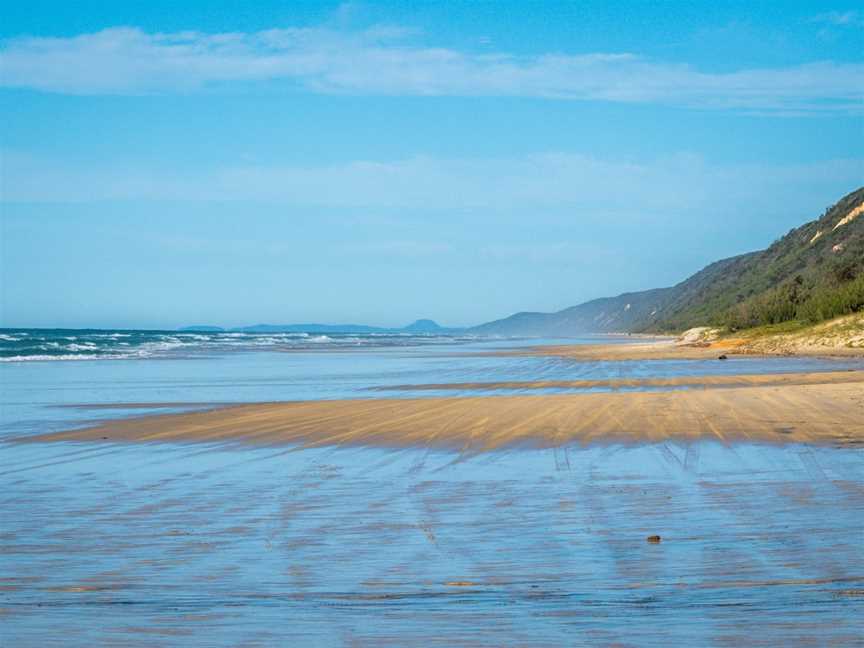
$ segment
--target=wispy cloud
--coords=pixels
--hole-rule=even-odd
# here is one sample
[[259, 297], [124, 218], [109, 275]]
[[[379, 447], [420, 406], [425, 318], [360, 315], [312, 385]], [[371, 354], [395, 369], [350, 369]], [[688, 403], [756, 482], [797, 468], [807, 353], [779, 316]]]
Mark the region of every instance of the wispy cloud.
[[717, 165], [689, 152], [648, 159], [614, 159], [570, 153], [546, 153], [509, 157], [446, 158], [418, 156], [392, 161], [356, 161], [322, 166], [218, 166], [179, 173], [175, 170], [126, 167], [121, 164], [87, 167], [5, 150], [0, 195], [5, 202], [214, 201], [283, 205], [287, 208], [335, 210], [350, 214], [388, 210], [399, 214], [439, 212], [453, 218], [465, 217], [495, 219], [498, 213], [535, 218], [543, 214], [596, 214], [603, 218], [625, 218], [636, 224], [646, 217], [655, 225], [668, 219], [676, 223], [682, 214], [695, 212], [727, 216], [732, 209], [751, 215], [762, 209], [777, 211], [776, 195], [790, 196], [787, 204], [808, 204], [813, 196], [833, 196], [857, 186], [864, 175], [863, 159], [842, 159], [800, 164]]
[[412, 33], [397, 27], [380, 27], [351, 32], [319, 28], [274, 29], [250, 33], [148, 33], [136, 28], [120, 27], [67, 38], [20, 37], [4, 41], [0, 47], [3, 85], [59, 93], [88, 94], [123, 94], [185, 92], [240, 83], [283, 82], [314, 93], [433, 96], [521, 96], [567, 100], [651, 103], [717, 109], [823, 112], [860, 110], [864, 93], [864, 65], [824, 61], [778, 68], [754, 68], [722, 73], [701, 70], [686, 64], [651, 60], [632, 53], [546, 54], [519, 56], [507, 53], [483, 54], [416, 44]]
[[832, 11], [819, 14], [813, 17], [813, 22], [822, 23], [838, 26], [851, 26], [864, 27], [864, 16], [860, 13], [856, 11], [846, 11], [844, 12]]

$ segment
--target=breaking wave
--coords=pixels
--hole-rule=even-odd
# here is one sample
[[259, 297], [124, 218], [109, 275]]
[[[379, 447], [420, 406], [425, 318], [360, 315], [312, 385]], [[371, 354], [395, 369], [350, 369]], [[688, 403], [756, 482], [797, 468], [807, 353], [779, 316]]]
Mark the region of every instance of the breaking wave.
[[4, 329], [0, 334], [0, 362], [16, 362], [88, 360], [106, 360], [147, 358], [190, 357], [239, 351], [276, 351], [342, 349], [370, 347], [403, 347], [427, 345], [454, 344], [476, 340], [476, 336], [454, 335], [414, 335], [402, 333], [387, 334], [333, 333], [323, 334], [300, 332], [272, 333], [216, 332], [173, 332], [169, 331]]

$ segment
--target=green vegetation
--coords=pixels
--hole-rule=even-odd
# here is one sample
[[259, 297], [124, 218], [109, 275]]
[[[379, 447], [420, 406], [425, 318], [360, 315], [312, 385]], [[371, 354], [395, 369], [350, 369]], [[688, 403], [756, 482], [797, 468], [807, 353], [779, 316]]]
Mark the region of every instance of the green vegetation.
[[864, 309], [864, 272], [854, 279], [833, 289], [826, 288], [823, 293], [816, 293], [801, 305], [798, 316], [806, 321], [814, 323], [838, 316], [858, 312]]
[[782, 335], [794, 334], [811, 330], [814, 325], [797, 320], [792, 320], [776, 324], [765, 325], [747, 329], [737, 332], [734, 337], [739, 338], [743, 337], [749, 339]]
[[864, 203], [864, 187], [848, 195], [824, 213], [822, 217], [790, 232], [765, 250], [722, 261], [707, 268], [674, 288], [675, 293], [652, 321], [644, 322], [640, 330], [680, 330], [701, 325], [720, 326], [735, 330], [794, 321], [813, 323], [864, 310], [864, 215], [850, 219], [846, 218]]
[[857, 312], [864, 309], [864, 272], [853, 279], [833, 286], [817, 286], [809, 290], [802, 287], [800, 279], [783, 285], [743, 302], [726, 312], [722, 325], [734, 331], [740, 329], [792, 321], [812, 324], [836, 317]]

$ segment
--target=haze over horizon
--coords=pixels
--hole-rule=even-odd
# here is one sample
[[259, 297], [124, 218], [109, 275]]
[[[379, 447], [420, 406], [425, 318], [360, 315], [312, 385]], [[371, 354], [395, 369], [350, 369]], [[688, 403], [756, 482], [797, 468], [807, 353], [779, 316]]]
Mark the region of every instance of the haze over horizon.
[[482, 4], [348, 3], [173, 3], [140, 4], [85, 2], [70, 6], [45, 1], [7, 8], [0, 30], [0, 202], [0, 326], [164, 328], [314, 322], [401, 326], [425, 317], [447, 326], [470, 326], [521, 311], [554, 311], [598, 297], [675, 284], [714, 260], [765, 247], [788, 230], [812, 219], [863, 181], [864, 14], [854, 2], [725, 3], [711, 8], [677, 2], [661, 13], [648, 1], [614, 7], [607, 2]]

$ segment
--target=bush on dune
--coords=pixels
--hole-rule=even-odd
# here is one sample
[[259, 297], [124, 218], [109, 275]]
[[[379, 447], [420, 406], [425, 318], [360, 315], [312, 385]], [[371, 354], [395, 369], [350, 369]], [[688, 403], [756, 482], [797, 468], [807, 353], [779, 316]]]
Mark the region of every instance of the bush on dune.
[[737, 330], [797, 320], [811, 324], [864, 310], [864, 272], [840, 284], [806, 287], [800, 277], [788, 283], [736, 305], [725, 314], [722, 323], [731, 330]]

